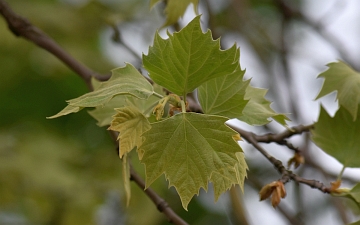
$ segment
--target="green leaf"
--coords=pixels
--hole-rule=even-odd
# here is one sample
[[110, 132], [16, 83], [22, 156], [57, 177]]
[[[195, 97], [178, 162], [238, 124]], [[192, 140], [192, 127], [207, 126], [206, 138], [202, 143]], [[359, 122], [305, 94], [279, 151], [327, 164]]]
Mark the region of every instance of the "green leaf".
[[[92, 110], [87, 112], [98, 121], [97, 126], [105, 126], [110, 125], [113, 118], [112, 116], [115, 114], [115, 108], [126, 106], [133, 106], [137, 108], [143, 114], [148, 118], [152, 115], [152, 110], [157, 103], [160, 98], [152, 94], [148, 99], [140, 99], [130, 96], [122, 95], [118, 95], [113, 98], [107, 103], [103, 106], [99, 106]], [[157, 96], [166, 94], [159, 85], [153, 84], [154, 89], [156, 93], [162, 93]]]
[[359, 150], [360, 142], [360, 115], [359, 111], [356, 119], [358, 119], [354, 122], [352, 116], [342, 105], [333, 118], [321, 107], [320, 114], [318, 121], [314, 124], [314, 128], [315, 129], [311, 130], [313, 142], [320, 148], [328, 154], [334, 157], [346, 167], [360, 167], [360, 148]]
[[[87, 93], [77, 98], [68, 101], [69, 106], [68, 106], [56, 115], [49, 117], [50, 118], [54, 118], [76, 112], [80, 111], [83, 107], [92, 107], [103, 106], [107, 103], [114, 97], [118, 95], [131, 95], [137, 98], [142, 99], [146, 99], [154, 93], [153, 86], [130, 64], [126, 64], [126, 67], [119, 68], [112, 70], [112, 74], [111, 78], [107, 81], [103, 82], [99, 85], [97, 82], [93, 83], [97, 87], [93, 92]], [[103, 122], [107, 124], [107, 121]], [[108, 112], [108, 109], [105, 110]]]
[[142, 113], [138, 111], [138, 109], [132, 106], [123, 107], [115, 109], [117, 112], [109, 128], [111, 130], [119, 132], [118, 141], [119, 139], [119, 155], [121, 159], [124, 154], [129, 152], [136, 147], [140, 146], [143, 140], [141, 136], [144, 132], [148, 131], [151, 127], [151, 126], [146, 117]]
[[246, 171], [248, 168], [247, 163], [246, 165], [244, 154], [241, 152], [237, 152], [236, 155], [238, 161], [235, 165], [235, 167], [230, 166], [221, 170], [213, 172], [210, 180], [213, 184], [215, 201], [217, 201], [221, 194], [230, 189], [233, 185], [238, 184], [241, 188], [243, 191], [244, 181], [244, 180], [247, 175], [246, 176]]
[[339, 104], [349, 111], [354, 121], [357, 117], [357, 113], [360, 100], [360, 73], [355, 71], [349, 66], [345, 63], [341, 61], [338, 62], [332, 63], [326, 65], [330, 68], [317, 77], [321, 77], [325, 78], [322, 88], [316, 99], [318, 99], [334, 91], [337, 91], [337, 97]]
[[[192, 113], [181, 113], [157, 123], [153, 123], [151, 128], [148, 132], [144, 133], [145, 140], [139, 149], [142, 154], [142, 163], [144, 163], [146, 168], [146, 188], [164, 173], [167, 180], [169, 180], [169, 185], [175, 187], [181, 199], [183, 207], [187, 210], [187, 206], [193, 196], [198, 193], [201, 187], [207, 190], [208, 184], [213, 173], [216, 172], [224, 175], [223, 170], [228, 170], [235, 167], [239, 162], [236, 153], [243, 151], [233, 137], [237, 133], [225, 125], [227, 118], [218, 116]], [[244, 166], [241, 170], [247, 170]]]
[[242, 112], [249, 100], [244, 99], [245, 95], [245, 91], [251, 80], [244, 81], [243, 78], [245, 71], [242, 71], [239, 66], [235, 72], [231, 74], [212, 79], [201, 85], [198, 89], [198, 97], [199, 101], [204, 113], [208, 114], [219, 115], [224, 116], [230, 118], [238, 118], [242, 116]]
[[58, 113], [52, 116], [48, 117], [45, 118], [49, 119], [53, 119], [61, 116], [67, 115], [71, 113], [75, 113], [78, 112], [84, 108], [82, 107], [75, 106], [69, 105], [67, 106], [62, 110]]
[[126, 102], [127, 96], [123, 95], [118, 95], [120, 96], [116, 96], [103, 106], [99, 106], [97, 107], [93, 110], [89, 110], [88, 113], [94, 118], [98, 121], [97, 124], [99, 127], [110, 125], [113, 118], [112, 116], [115, 114], [115, 108], [123, 107], [124, 106], [128, 104]]
[[248, 85], [246, 90], [245, 99], [249, 99], [249, 101], [245, 107], [243, 111], [243, 115], [239, 119], [251, 125], [264, 125], [270, 122], [269, 118], [271, 117], [279, 123], [286, 126], [286, 120], [291, 120], [284, 114], [280, 114], [275, 112], [270, 106], [271, 102], [264, 98], [267, 92], [267, 89], [256, 88]]
[[343, 188], [337, 189], [337, 192], [339, 193], [331, 193], [332, 196], [337, 197], [343, 197], [348, 198], [355, 202], [359, 208], [360, 206], [360, 183], [358, 183], [351, 189]]
[[[198, 14], [197, 9], [197, 5], [198, 7], [199, 0], [180, 0], [182, 1], [176, 0], [167, 0], [166, 3], [165, 13], [167, 17], [165, 24], [162, 27], [168, 26], [176, 23], [180, 17], [182, 17], [185, 12], [187, 8], [191, 3], [193, 4], [195, 13]], [[156, 4], [162, 0], [151, 0], [150, 3], [150, 8], [151, 8]]]
[[219, 39], [215, 41], [212, 39], [210, 29], [205, 33], [202, 32], [200, 25], [200, 16], [197, 16], [184, 28], [179, 32], [172, 34], [168, 33], [169, 38], [164, 40], [156, 33], [153, 46], [149, 48], [148, 55], [143, 55], [143, 63], [153, 81], [179, 96], [184, 96], [192, 91], [203, 83], [213, 78], [233, 73], [239, 64], [237, 49], [235, 45], [227, 50], [220, 50], [220, 44]]
[[130, 64], [126, 64], [126, 67], [119, 68], [112, 70], [112, 76], [108, 81], [102, 82], [98, 89], [94, 91], [81, 96], [75, 99], [69, 100], [68, 102], [70, 105], [84, 107], [94, 107], [102, 105], [106, 103], [116, 95], [131, 95], [138, 98], [142, 99], [146, 99], [154, 93], [152, 85], [139, 73], [137, 69]]

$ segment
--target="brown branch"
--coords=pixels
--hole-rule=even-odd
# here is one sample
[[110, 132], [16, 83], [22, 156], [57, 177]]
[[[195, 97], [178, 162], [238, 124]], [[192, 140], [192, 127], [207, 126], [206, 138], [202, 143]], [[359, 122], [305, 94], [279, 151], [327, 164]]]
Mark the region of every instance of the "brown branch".
[[[55, 56], [82, 78], [89, 88], [92, 91], [91, 77], [95, 77], [100, 80], [104, 80], [101, 76], [79, 62], [69, 54], [51, 38], [38, 28], [30, 23], [27, 19], [16, 14], [4, 0], [0, 0], [0, 13], [6, 21], [10, 30], [17, 36], [21, 36], [49, 52]], [[130, 176], [131, 174], [131, 180], [135, 182], [140, 188], [142, 188], [147, 195], [154, 203], [157, 207], [159, 211], [165, 214], [171, 223], [182, 225], [186, 225], [187, 223], [179, 217], [157, 193], [150, 188], [145, 189], [145, 183], [143, 180], [135, 171], [131, 166]], [[117, 135], [113, 132], [111, 132], [111, 136], [114, 140], [116, 142]]]
[[[251, 132], [246, 131], [234, 126], [230, 125], [229, 126], [238, 132], [241, 136], [243, 138], [248, 142], [254, 146], [261, 154], [265, 156], [266, 159], [272, 163], [275, 168], [282, 176], [280, 180], [282, 182], [285, 184], [291, 180], [310, 186], [311, 188], [315, 188], [325, 193], [329, 193], [331, 189], [327, 187], [322, 183], [316, 180], [308, 180], [299, 176], [295, 174], [291, 171], [286, 169], [280, 160], [277, 159], [271, 155], [258, 143], [257, 138], [260, 137]], [[294, 128], [299, 128], [292, 131], [287, 131], [280, 133], [279, 137], [288, 137], [301, 131], [308, 129], [310, 129], [311, 125], [309, 126], [300, 126]]]
[[269, 143], [274, 142], [283, 145], [287, 145], [284, 140], [294, 135], [301, 134], [301, 133], [310, 131], [310, 129], [314, 128], [314, 125], [312, 124], [310, 125], [303, 126], [305, 125], [303, 125], [295, 126], [285, 130], [286, 131], [276, 134], [269, 133], [262, 135], [256, 135], [254, 136], [257, 141], [260, 142]]
[[77, 74], [85, 81], [90, 90], [92, 90], [91, 81], [91, 77], [99, 78], [101, 75], [96, 73], [76, 60], [69, 54], [51, 38], [47, 35], [40, 29], [32, 24], [25, 18], [16, 14], [4, 0], [0, 0], [0, 13], [6, 21], [9, 28], [13, 34], [19, 37], [22, 37], [30, 41], [49, 52], [55, 56], [61, 61], [65, 64]]
[[145, 183], [141, 177], [134, 171], [132, 167], [130, 169], [131, 180], [135, 182], [140, 188], [144, 190], [144, 191], [157, 207], [158, 210], [166, 215], [169, 220], [169, 222], [174, 224], [181, 225], [185, 225], [189, 224], [187, 223], [173, 211], [166, 201], [160, 197], [157, 193], [150, 188], [145, 189]]

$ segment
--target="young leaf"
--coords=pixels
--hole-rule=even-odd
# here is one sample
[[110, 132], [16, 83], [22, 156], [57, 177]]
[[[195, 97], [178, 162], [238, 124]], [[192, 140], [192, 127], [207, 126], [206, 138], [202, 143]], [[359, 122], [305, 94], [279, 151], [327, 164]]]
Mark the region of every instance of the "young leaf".
[[[237, 133], [224, 124], [228, 119], [224, 117], [192, 113], [180, 113], [158, 123], [153, 123], [151, 128], [148, 132], [144, 133], [145, 140], [139, 149], [142, 154], [142, 163], [144, 163], [146, 168], [146, 188], [164, 173], [170, 185], [175, 187], [181, 199], [183, 207], [186, 209], [188, 204], [193, 196], [198, 193], [201, 187], [207, 190], [208, 183], [214, 171], [222, 174], [222, 170], [227, 170], [236, 166], [239, 162], [235, 153], [243, 151], [232, 136]], [[246, 170], [246, 167], [240, 169]]]
[[118, 139], [120, 140], [119, 151], [119, 155], [121, 159], [124, 154], [129, 152], [136, 147], [140, 146], [143, 140], [141, 136], [144, 132], [148, 131], [151, 127], [150, 123], [148, 121], [144, 115], [136, 108], [132, 106], [126, 106], [128, 107], [119, 108], [115, 109], [117, 112], [113, 120], [109, 129], [110, 130], [118, 131], [119, 133]]
[[103, 106], [107, 103], [114, 97], [118, 95], [131, 95], [140, 99], [146, 99], [154, 93], [153, 86], [130, 64], [126, 64], [126, 67], [119, 68], [112, 70], [112, 74], [111, 78], [107, 81], [103, 82], [99, 85], [96, 83], [97, 88], [93, 92], [87, 93], [77, 98], [67, 101], [69, 106], [65, 107], [62, 111], [55, 115], [47, 118], [54, 118], [72, 113], [78, 112], [85, 107], [92, 107]]
[[237, 70], [234, 73], [212, 79], [201, 85], [198, 89], [198, 98], [204, 112], [204, 113], [224, 116], [230, 118], [239, 118], [242, 114], [242, 112], [249, 100], [244, 99], [245, 95], [245, 91], [251, 80], [244, 81], [243, 78], [245, 71], [242, 71], [239, 66]]
[[211, 182], [213, 183], [214, 191], [214, 195], [215, 201], [217, 201], [221, 194], [230, 189], [233, 185], [238, 184], [243, 191], [244, 181], [244, 180], [246, 176], [246, 171], [248, 168], [247, 163], [246, 165], [244, 154], [241, 152], [237, 152], [236, 155], [238, 161], [235, 165], [235, 167], [229, 167], [221, 169], [222, 170], [215, 171], [212, 173], [210, 181]]
[[243, 115], [238, 119], [247, 123], [251, 125], [264, 125], [270, 122], [268, 118], [271, 117], [279, 123], [285, 126], [286, 124], [286, 120], [290, 119], [285, 115], [276, 113], [270, 106], [271, 102], [270, 102], [264, 97], [267, 91], [266, 89], [256, 88], [248, 85], [246, 90], [245, 99], [249, 99], [249, 101], [245, 107], [243, 111]]
[[152, 85], [139, 73], [137, 69], [130, 64], [126, 64], [126, 67], [119, 68], [112, 70], [112, 75], [110, 79], [102, 83], [97, 90], [86, 94], [74, 99], [68, 101], [69, 105], [84, 107], [94, 107], [102, 105], [106, 103], [116, 95], [131, 95], [141, 99], [146, 99], [154, 93]]
[[75, 113], [78, 112], [84, 108], [82, 107], [69, 105], [67, 106], [62, 110], [58, 113], [52, 116], [46, 118], [48, 119], [52, 119], [62, 116], [67, 115], [71, 113]]
[[88, 111], [89, 114], [98, 121], [97, 124], [99, 127], [110, 125], [113, 118], [112, 116], [115, 114], [115, 110], [113, 109], [117, 108], [122, 107], [126, 105], [126, 100], [128, 97], [124, 95], [118, 95], [120, 96], [116, 96], [103, 106], [98, 106], [93, 110]]
[[236, 45], [227, 50], [220, 50], [220, 44], [219, 39], [215, 41], [212, 39], [210, 29], [205, 33], [202, 32], [200, 25], [200, 16], [197, 16], [184, 28], [179, 32], [172, 34], [168, 33], [169, 38], [164, 40], [156, 33], [154, 43], [149, 49], [148, 55], [143, 55], [143, 63], [153, 81], [179, 96], [184, 96], [192, 91], [203, 83], [213, 78], [233, 73], [239, 64]]
[[342, 105], [333, 118], [329, 116], [325, 109], [321, 108], [320, 115], [318, 121], [314, 124], [314, 128], [311, 132], [313, 141], [316, 145], [327, 153], [335, 158], [345, 166], [343, 167], [360, 167], [360, 152], [359, 148], [360, 144], [360, 112], [357, 113], [356, 121], [354, 121], [352, 116]]
[[[163, 27], [171, 25], [177, 22], [180, 17], [182, 17], [186, 10], [189, 4], [193, 3], [194, 9], [194, 10], [197, 14], [196, 6], [197, 7], [199, 0], [180, 0], [182, 1], [176, 0], [167, 0], [166, 3], [165, 13], [167, 17], [167, 19]], [[151, 0], [150, 4], [150, 8], [151, 8], [161, 0]]]
[[321, 77], [325, 78], [322, 89], [316, 98], [316, 100], [334, 91], [337, 91], [337, 97], [339, 104], [349, 111], [354, 121], [357, 117], [357, 113], [360, 100], [360, 73], [355, 71], [349, 66], [345, 63], [341, 61], [338, 62], [332, 63], [326, 65], [330, 68], [317, 77]]

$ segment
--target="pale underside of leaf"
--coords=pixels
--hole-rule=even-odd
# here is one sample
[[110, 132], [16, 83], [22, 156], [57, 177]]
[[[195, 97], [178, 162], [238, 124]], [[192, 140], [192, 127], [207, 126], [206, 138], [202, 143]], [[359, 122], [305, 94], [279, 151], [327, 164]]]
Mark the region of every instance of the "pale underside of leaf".
[[143, 141], [143, 137], [140, 136], [151, 128], [151, 126], [147, 119], [142, 113], [138, 111], [138, 109], [132, 106], [124, 107], [115, 109], [117, 112], [112, 121], [109, 129], [119, 132], [119, 137], [118, 135], [119, 143], [119, 155], [121, 159], [124, 155], [129, 152], [136, 147], [139, 147]]
[[117, 112], [113, 109], [118, 108], [125, 106], [127, 104], [126, 102], [127, 96], [123, 95], [118, 95], [120, 96], [116, 96], [103, 106], [99, 106], [94, 109], [95, 110], [88, 111], [89, 114], [98, 121], [97, 125], [101, 127], [110, 125], [113, 118], [112, 116]]
[[346, 167], [360, 167], [360, 148], [359, 150], [360, 142], [360, 114], [358, 111], [357, 120], [353, 121], [352, 115], [343, 107], [341, 106], [333, 118], [329, 115], [323, 107], [321, 107], [320, 115], [318, 121], [314, 124], [314, 128], [311, 132], [313, 141], [317, 146], [336, 159]]
[[126, 64], [126, 67], [119, 68], [112, 70], [112, 76], [108, 81], [102, 82], [98, 89], [92, 92], [86, 94], [74, 99], [68, 101], [69, 105], [84, 107], [94, 107], [98, 106], [103, 105], [109, 101], [116, 95], [131, 95], [138, 98], [142, 99], [146, 99], [154, 93], [152, 85], [139, 73], [137, 69], [130, 64]]
[[96, 81], [92, 80], [92, 82], [96, 88], [93, 92], [87, 93], [77, 98], [67, 101], [69, 105], [59, 113], [49, 118], [53, 118], [77, 112], [86, 107], [94, 107], [103, 106], [116, 96], [121, 95], [128, 95], [133, 96], [140, 99], [146, 99], [150, 97], [154, 92], [153, 86], [130, 64], [126, 64], [126, 67], [119, 68], [112, 70], [112, 74], [111, 78], [107, 81], [101, 83]]
[[[190, 113], [180, 113], [168, 119], [153, 124], [150, 130], [144, 134], [145, 140], [139, 149], [143, 153], [142, 160], [146, 168], [146, 188], [164, 173], [169, 182], [169, 185], [175, 187], [181, 199], [184, 208], [187, 209], [187, 206], [193, 196], [199, 193], [200, 188], [207, 190], [208, 183], [213, 172], [219, 172], [221, 175], [223, 169], [234, 168], [239, 162], [236, 153], [242, 151], [239, 145], [234, 140], [232, 136], [236, 134], [235, 132], [224, 124], [228, 118], [217, 116]], [[246, 170], [245, 167], [240, 169]]]
[[246, 90], [245, 99], [249, 99], [249, 101], [245, 107], [243, 111], [243, 115], [238, 119], [247, 123], [251, 125], [264, 125], [270, 122], [269, 118], [271, 117], [281, 124], [286, 126], [286, 120], [290, 119], [284, 114], [280, 114], [275, 112], [270, 106], [271, 102], [265, 98], [267, 91], [266, 89], [256, 88], [250, 85], [248, 85]]
[[213, 78], [233, 73], [239, 64], [238, 55], [238, 51], [235, 45], [227, 50], [220, 50], [220, 44], [219, 40], [213, 40], [210, 31], [203, 33], [200, 26], [200, 16], [193, 19], [187, 26], [180, 31], [173, 34], [168, 34], [169, 38], [164, 40], [156, 33], [154, 43], [149, 49], [148, 55], [143, 55], [143, 63], [153, 81], [179, 96], [184, 96], [192, 91], [203, 83]]
[[74, 113], [78, 112], [84, 108], [82, 107], [75, 106], [69, 105], [67, 106], [62, 110], [58, 113], [52, 116], [46, 118], [48, 119], [52, 119], [66, 115], [71, 114], [69, 113]]
[[204, 113], [208, 114], [219, 115], [224, 116], [230, 118], [239, 118], [242, 116], [242, 112], [249, 100], [246, 100], [245, 97], [246, 89], [250, 82], [250, 80], [244, 81], [243, 78], [245, 71], [242, 71], [239, 66], [234, 73], [212, 79], [201, 85], [198, 89], [198, 97], [199, 101]]
[[322, 88], [316, 99], [318, 99], [332, 92], [337, 91], [337, 98], [340, 104], [350, 112], [354, 121], [357, 116], [358, 107], [360, 102], [360, 73], [355, 71], [349, 66], [345, 63], [341, 61], [337, 62], [328, 64], [329, 69], [319, 75], [318, 77], [323, 77], [325, 80], [323, 84]]

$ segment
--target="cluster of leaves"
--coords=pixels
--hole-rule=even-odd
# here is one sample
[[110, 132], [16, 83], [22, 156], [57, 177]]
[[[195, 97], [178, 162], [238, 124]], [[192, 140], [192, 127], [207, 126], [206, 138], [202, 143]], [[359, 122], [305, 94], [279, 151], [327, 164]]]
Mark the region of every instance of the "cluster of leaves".
[[[203, 33], [200, 26], [200, 16], [196, 16], [185, 28], [172, 34], [168, 33], [169, 39], [162, 39], [159, 34], [155, 35], [154, 44], [149, 49], [148, 55], [143, 55], [143, 64], [154, 84], [154, 86], [130, 64], [112, 71], [112, 76], [107, 82], [93, 82], [95, 90], [79, 97], [68, 101], [68, 106], [50, 119], [76, 112], [86, 107], [96, 107], [89, 113], [98, 121], [98, 125], [103, 126], [110, 125], [109, 129], [119, 132], [119, 156], [123, 159], [126, 189], [130, 197], [130, 191], [128, 183], [129, 177], [129, 168], [127, 156], [132, 150], [136, 149], [140, 160], [146, 167], [146, 188], [164, 173], [171, 186], [176, 188], [185, 209], [193, 196], [199, 193], [200, 188], [207, 190], [209, 181], [213, 183], [216, 199], [233, 185], [238, 184], [243, 187], [247, 167], [241, 147], [237, 143], [240, 139], [239, 135], [225, 124], [228, 119], [236, 118], [252, 125], [262, 125], [268, 123], [270, 116], [285, 126], [286, 115], [275, 113], [270, 107], [270, 102], [265, 99], [266, 90], [253, 87], [249, 85], [250, 80], [243, 80], [244, 72], [241, 68], [239, 62], [240, 52], [236, 45], [226, 50], [221, 50], [219, 40], [213, 40], [210, 31]], [[196, 90], [204, 114], [188, 112], [186, 99], [187, 95]], [[164, 96], [164, 89], [173, 94]]]
[[[199, 193], [200, 188], [207, 190], [209, 182], [213, 183], [215, 199], [232, 186], [236, 184], [243, 188], [247, 167], [244, 155], [237, 141], [241, 140], [240, 136], [224, 123], [229, 119], [235, 118], [252, 125], [266, 125], [271, 117], [284, 126], [288, 119], [285, 115], [274, 112], [270, 107], [270, 102], [265, 99], [266, 90], [252, 87], [249, 80], [243, 80], [245, 71], [241, 69], [239, 62], [240, 51], [235, 45], [226, 50], [221, 50], [219, 40], [213, 40], [210, 30], [203, 34], [200, 24], [200, 16], [196, 16], [183, 30], [172, 34], [168, 32], [168, 39], [164, 39], [157, 33], [147, 55], [142, 56], [143, 64], [153, 82], [153, 85], [130, 64], [112, 71], [112, 77], [106, 82], [93, 81], [94, 91], [68, 101], [68, 106], [50, 119], [77, 112], [86, 107], [96, 107], [88, 113], [98, 121], [98, 126], [109, 126], [110, 130], [119, 132], [119, 155], [123, 162], [124, 183], [129, 203], [130, 195], [129, 177], [130, 178], [128, 154], [135, 149], [141, 162], [145, 165], [147, 188], [164, 173], [170, 185], [175, 187], [185, 209], [194, 195]], [[333, 118], [322, 107], [319, 118], [312, 131], [312, 139], [315, 144], [342, 163], [346, 167], [360, 167], [358, 160], [359, 153], [357, 149], [360, 138], [359, 112], [358, 107], [360, 99], [360, 75], [343, 62], [329, 63], [329, 69], [318, 76], [326, 79], [317, 99], [334, 91], [338, 93], [339, 110]], [[199, 0], [191, 0], [180, 2], [168, 0], [165, 11], [167, 18], [164, 26], [175, 23], [182, 15], [190, 3], [197, 5]], [[271, 197], [273, 206], [277, 206], [286, 193], [283, 183], [275, 180], [260, 191], [261, 200]], [[351, 189], [340, 188], [341, 181], [337, 181], [329, 191], [335, 196], [348, 197], [360, 205], [358, 194], [358, 185]], [[189, 112], [186, 99], [188, 94], [196, 91], [203, 114]], [[293, 159], [296, 167], [303, 162], [300, 155]], [[150, 6], [157, 4], [161, 0], [152, 0]], [[179, 13], [169, 13], [175, 11]]]
[[343, 172], [346, 167], [360, 167], [360, 153], [359, 149], [360, 143], [360, 113], [358, 109], [360, 101], [360, 73], [356, 72], [344, 62], [341, 61], [328, 64], [329, 69], [318, 76], [325, 79], [323, 86], [317, 97], [317, 99], [322, 97], [332, 92], [336, 91], [339, 108], [335, 115], [332, 118], [323, 107], [321, 107], [318, 121], [314, 124], [314, 128], [311, 132], [313, 142], [328, 154], [332, 156], [345, 166], [339, 176], [339, 180], [335, 182], [330, 191], [334, 196], [351, 198], [360, 208], [359, 189], [359, 183], [351, 189], [343, 188], [339, 188], [341, 183], [341, 177]]

